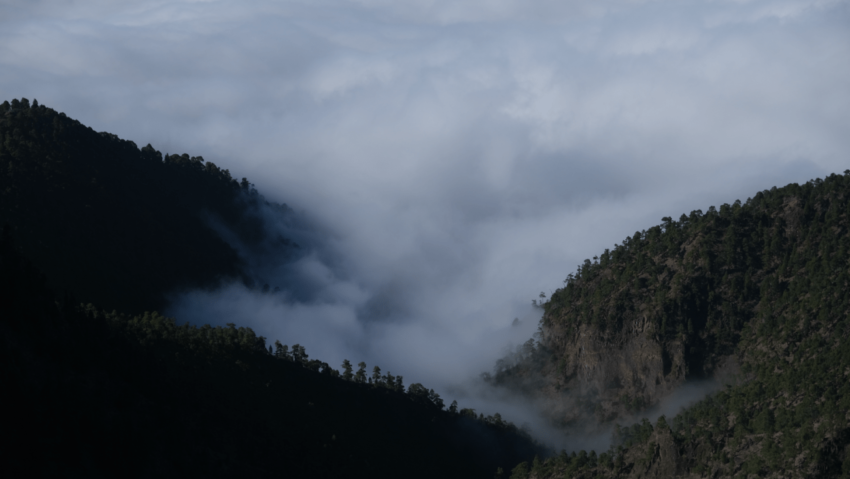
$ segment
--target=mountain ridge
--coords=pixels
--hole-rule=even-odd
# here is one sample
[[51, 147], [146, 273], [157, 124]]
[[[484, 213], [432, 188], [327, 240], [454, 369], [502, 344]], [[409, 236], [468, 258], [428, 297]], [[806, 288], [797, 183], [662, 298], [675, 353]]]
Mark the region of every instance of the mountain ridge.
[[227, 171], [188, 154], [163, 156], [150, 146], [139, 148], [108, 133], [98, 133], [34, 101], [16, 100], [0, 104], [0, 222], [4, 222], [0, 244], [0, 373], [10, 413], [0, 424], [10, 460], [0, 467], [12, 476], [125, 477], [329, 477], [352, 476], [398, 477], [399, 471], [410, 477], [491, 477], [493, 469], [547, 452], [520, 429], [496, 415], [487, 417], [453, 403], [447, 408], [437, 393], [416, 382], [405, 390], [401, 376], [382, 375], [378, 366], [367, 380], [364, 363], [355, 376], [347, 359], [341, 373], [321, 360], [310, 359], [301, 345], [269, 344], [248, 327], [181, 324], [154, 311], [166, 293], [183, 286], [206, 287], [228, 277], [257, 286], [257, 280], [246, 273], [237, 248], [226, 243], [202, 215], [214, 211], [242, 246], [270, 254], [291, 255], [295, 243], [269, 235], [255, 209], [258, 205], [290, 215], [287, 206], [268, 204], [246, 179], [236, 182]]
[[[513, 389], [554, 406], [547, 414], [557, 424], [583, 429], [639, 417], [686, 381], [721, 376], [723, 380], [738, 371], [739, 380], [673, 418], [671, 427], [661, 417], [658, 425], [636, 424], [627, 436], [640, 439], [630, 448], [615, 439], [602, 468], [594, 462], [592, 472], [603, 477], [662, 477], [669, 472], [727, 477], [743, 472], [774, 477], [835, 477], [850, 474], [847, 412], [850, 402], [841, 398], [850, 393], [844, 368], [850, 366], [850, 346], [848, 253], [850, 249], [850, 170], [843, 174], [759, 192], [750, 200], [681, 216], [678, 222], [665, 216], [663, 223], [626, 238], [621, 245], [583, 263], [545, 303], [538, 342], [525, 345], [525, 353], [498, 362], [490, 384]], [[649, 440], [657, 429], [669, 428], [678, 459], [660, 459], [657, 441]], [[563, 457], [549, 461], [555, 470], [573, 467], [581, 461]], [[553, 477], [540, 469], [527, 477]], [[664, 462], [664, 472], [649, 471]], [[690, 437], [693, 428], [698, 429], [697, 440]], [[589, 477], [590, 468], [575, 477]]]
[[183, 154], [164, 155], [149, 144], [141, 148], [108, 132], [97, 132], [66, 115], [26, 99], [0, 103], [0, 217], [0, 221], [10, 224], [25, 253], [54, 283], [55, 288], [73, 290], [79, 299], [110, 309], [138, 312], [164, 309], [167, 294], [191, 287], [213, 287], [224, 279], [239, 280], [252, 285], [264, 281], [251, 273], [239, 251], [221, 237], [222, 227], [247, 247], [271, 249], [279, 258], [298, 253], [297, 243], [268, 233], [256, 211], [262, 204], [283, 215], [292, 214], [287, 206], [268, 203], [245, 178], [238, 182], [228, 171], [200, 157]]

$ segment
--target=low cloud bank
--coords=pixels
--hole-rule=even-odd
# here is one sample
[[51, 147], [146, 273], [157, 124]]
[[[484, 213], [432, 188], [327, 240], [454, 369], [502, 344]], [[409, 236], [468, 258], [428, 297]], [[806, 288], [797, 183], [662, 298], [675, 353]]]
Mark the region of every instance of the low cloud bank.
[[[745, 199], [763, 189], [843, 171], [850, 151], [850, 62], [850, 12], [845, 1], [576, 1], [412, 1], [357, 0], [215, 2], [142, 0], [130, 3], [89, 0], [70, 2], [11, 0], [0, 7], [0, 88], [9, 97], [34, 98], [89, 125], [170, 153], [189, 151], [254, 182], [266, 197], [295, 207], [294, 217], [268, 217], [269, 230], [297, 241], [304, 249], [283, 259], [256, 252], [243, 254], [254, 274], [283, 292], [266, 294], [235, 284], [176, 297], [169, 314], [196, 323], [238, 322], [269, 338], [305, 345], [308, 353], [338, 367], [343, 358], [375, 364], [436, 389], [450, 402], [453, 388], [490, 369], [506, 343], [521, 344], [535, 328], [530, 300], [555, 289], [578, 264], [665, 217]], [[522, 408], [469, 395], [465, 400], [487, 415], [501, 409], [507, 420], [523, 423]], [[514, 317], [527, 318], [520, 330], [509, 327]]]
[[[338, 369], [344, 358], [356, 363], [361, 361], [405, 377], [405, 383], [420, 382], [439, 391], [447, 391], [451, 384], [464, 382], [491, 368], [504, 346], [521, 343], [535, 332], [539, 318], [539, 309], [533, 308], [530, 300], [509, 299], [490, 304], [479, 303], [473, 290], [468, 297], [463, 287], [468, 278], [439, 271], [433, 261], [408, 262], [380, 271], [373, 271], [370, 264], [344, 255], [346, 243], [296, 213], [262, 206], [257, 214], [264, 218], [267, 238], [288, 238], [300, 246], [283, 254], [274, 249], [250, 248], [240, 243], [220, 225], [213, 222], [224, 238], [230, 238], [242, 257], [255, 284], [252, 288], [240, 282], [229, 282], [214, 290], [197, 290], [174, 295], [168, 313], [184, 322], [220, 325], [231, 322], [250, 327], [270, 340], [304, 345], [311, 357], [322, 359]], [[444, 281], [434, 281], [435, 273], [446, 274]]]
[[[230, 322], [250, 327], [270, 341], [279, 340], [287, 345], [302, 344], [311, 358], [320, 359], [338, 369], [345, 358], [355, 364], [365, 360], [369, 369], [379, 365], [383, 372], [404, 377], [405, 386], [417, 382], [436, 390], [448, 405], [452, 400], [485, 415], [500, 414], [503, 418], [531, 432], [534, 437], [555, 450], [607, 450], [612, 437], [612, 427], [583, 424], [576, 430], [554, 427], [544, 414], [554, 406], [504, 388], [493, 388], [478, 376], [492, 369], [497, 359], [532, 337], [538, 328], [542, 310], [533, 306], [531, 300], [514, 296], [498, 297], [499, 290], [464, 289], [475, 269], [448, 265], [441, 282], [434, 279], [441, 261], [428, 255], [399, 265], [405, 267], [374, 271], [370, 262], [346, 250], [349, 245], [329, 228], [315, 224], [302, 214], [261, 205], [256, 214], [264, 218], [265, 237], [291, 239], [300, 246], [282, 255], [273, 248], [249, 248], [233, 240], [256, 283], [252, 288], [240, 282], [229, 282], [214, 290], [195, 290], [174, 296], [168, 314], [185, 323], [223, 325]], [[679, 411], [717, 388], [715, 381], [684, 385], [654, 408], [632, 420], [649, 417], [654, 421], [662, 414], [672, 417]], [[236, 238], [218, 226], [224, 238]], [[482, 283], [492, 288], [492, 280]]]

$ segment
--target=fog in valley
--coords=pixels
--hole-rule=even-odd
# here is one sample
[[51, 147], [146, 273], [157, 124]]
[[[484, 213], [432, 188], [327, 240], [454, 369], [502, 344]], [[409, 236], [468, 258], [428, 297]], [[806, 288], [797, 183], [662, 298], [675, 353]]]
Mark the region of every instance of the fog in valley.
[[[301, 248], [285, 256], [240, 249], [252, 275], [269, 284], [270, 290], [227, 282], [214, 290], [174, 292], [168, 314], [185, 323], [247, 326], [272, 341], [303, 345], [310, 356], [338, 368], [344, 359], [366, 363], [436, 390], [444, 400], [530, 426], [533, 434], [558, 447], [605, 449], [611, 433], [585, 439], [561, 436], [537, 417], [536, 406], [483, 385], [478, 377], [509, 349], [534, 335], [542, 312], [530, 303], [542, 292], [549, 296], [581, 262], [670, 216], [746, 199], [761, 190], [845, 171], [850, 147], [850, 1], [535, 1], [351, 0], [229, 2], [141, 0], [133, 3], [93, 0], [73, 2], [11, 0], [0, 6], [0, 88], [5, 100], [26, 96], [93, 127], [168, 153], [199, 155], [253, 184], [267, 200], [289, 205], [290, 214], [263, 209], [267, 233], [293, 239]], [[652, 414], [671, 414], [716, 387], [699, 385], [684, 390]]]

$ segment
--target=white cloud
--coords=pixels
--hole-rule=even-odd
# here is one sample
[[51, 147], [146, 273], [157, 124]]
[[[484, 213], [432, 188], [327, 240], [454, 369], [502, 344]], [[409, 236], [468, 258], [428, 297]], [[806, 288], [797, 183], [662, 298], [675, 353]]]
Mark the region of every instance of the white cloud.
[[513, 335], [501, 333], [515, 316], [529, 315], [529, 300], [556, 288], [580, 261], [667, 217], [753, 195], [757, 190], [845, 170], [850, 143], [850, 12], [847, 1], [471, 1], [156, 1], [120, 2], [87, 0], [73, 1], [6, 1], [0, 8], [0, 90], [8, 97], [34, 98], [91, 126], [172, 153], [190, 152], [251, 179], [266, 196], [290, 204], [323, 228], [312, 255], [290, 268], [316, 290], [309, 299], [268, 297], [231, 285], [216, 295], [194, 292], [175, 304], [174, 313], [189, 320], [246, 323], [268, 337], [305, 345], [312, 356], [339, 363], [343, 353], [444, 391], [490, 364]]

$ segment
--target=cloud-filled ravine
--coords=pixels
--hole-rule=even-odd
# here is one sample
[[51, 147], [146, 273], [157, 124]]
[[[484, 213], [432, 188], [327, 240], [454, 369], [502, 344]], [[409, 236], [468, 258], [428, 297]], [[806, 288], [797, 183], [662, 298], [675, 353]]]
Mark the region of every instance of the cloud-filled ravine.
[[166, 152], [199, 155], [252, 182], [266, 198], [294, 208], [289, 222], [270, 215], [267, 228], [297, 241], [302, 247], [296, 258], [248, 258], [250, 264], [289, 289], [270, 294], [235, 283], [175, 295], [168, 314], [183, 322], [244, 325], [273, 340], [304, 345], [308, 354], [338, 367], [343, 359], [375, 365], [487, 414], [498, 411], [518, 424], [532, 420], [517, 408], [474, 390], [478, 376], [509, 348], [534, 334], [541, 313], [530, 304], [542, 291], [549, 296], [580, 263], [663, 218], [746, 198], [759, 190], [845, 170], [850, 149], [850, 6], [846, 1], [563, 2], [473, 1], [198, 1], [10, 1], [0, 6], [0, 89], [6, 98], [33, 97], [94, 127]]

